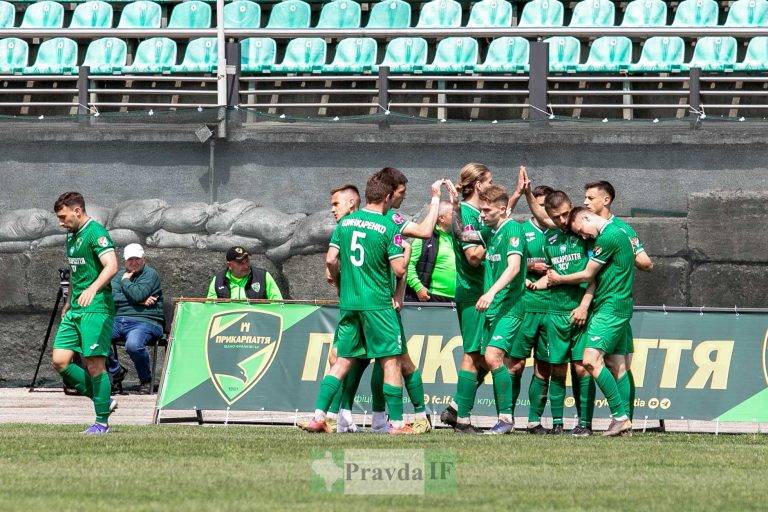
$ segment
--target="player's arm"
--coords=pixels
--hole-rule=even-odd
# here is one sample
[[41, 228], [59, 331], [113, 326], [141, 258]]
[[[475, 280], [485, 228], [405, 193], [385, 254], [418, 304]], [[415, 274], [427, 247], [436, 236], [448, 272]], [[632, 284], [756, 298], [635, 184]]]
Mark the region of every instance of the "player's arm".
[[594, 259], [590, 259], [584, 270], [568, 275], [559, 275], [554, 269], [550, 269], [547, 273], [549, 286], [564, 285], [573, 285], [593, 281], [604, 264]]
[[473, 245], [465, 248], [464, 250], [464, 254], [469, 264], [474, 267], [479, 267], [482, 263], [485, 257], [486, 252], [486, 248], [481, 245]]
[[586, 323], [589, 308], [594, 297], [594, 291], [596, 286], [594, 281], [592, 281], [587, 288], [580, 304], [578, 307], [571, 311], [571, 322], [574, 326], [581, 327]]
[[402, 234], [409, 237], [427, 239], [432, 236], [439, 213], [439, 208], [441, 188], [443, 180], [438, 180], [432, 184], [431, 188], [432, 196], [428, 212], [424, 219], [420, 223], [408, 222], [402, 230]]
[[548, 280], [546, 272], [542, 277], [535, 281], [533, 281], [526, 279], [526, 285], [528, 289], [533, 290], [543, 290], [548, 288]]
[[[529, 180], [526, 173], [524, 184], [524, 191], [529, 208], [532, 214], [539, 224], [549, 229], [557, 227], [547, 214], [545, 209], [537, 203], [533, 195]], [[521, 172], [525, 173], [525, 168], [521, 166]]]
[[61, 313], [61, 317], [63, 318], [70, 307], [70, 299], [72, 296], [72, 288], [71, 277], [68, 286], [68, 291], [67, 300], [64, 301], [64, 305], [63, 305]]
[[638, 270], [649, 272], [653, 269], [653, 263], [651, 259], [645, 250], [641, 250], [641, 251], [635, 254], [634, 262], [635, 266]]
[[[406, 285], [406, 275], [405, 275], [397, 277], [396, 282], [395, 290], [393, 298], [393, 305], [398, 312], [403, 307]], [[407, 273], [411, 256], [412, 247], [408, 242], [401, 240], [400, 245], [403, 249], [402, 258], [395, 258], [404, 261], [406, 273]], [[390, 263], [394, 260], [390, 259]]]
[[525, 167], [521, 166], [518, 176], [518, 180], [515, 189], [510, 196], [507, 206], [507, 211], [510, 215], [514, 210], [520, 198], [524, 193], [526, 187], [527, 179], [527, 175], [525, 172]]
[[340, 268], [339, 251], [338, 247], [334, 245], [330, 245], [326, 257], [326, 264], [327, 274], [331, 279], [333, 284], [338, 288], [339, 284]]
[[132, 273], [125, 272], [121, 278], [120, 285], [127, 299], [134, 304], [143, 304], [152, 294], [155, 284], [154, 280], [147, 270], [132, 281]]
[[490, 288], [487, 292], [480, 297], [476, 305], [478, 311], [486, 311], [494, 299], [496, 294], [510, 284], [520, 271], [522, 258], [520, 254], [512, 253], [507, 256], [507, 267], [499, 278]]
[[112, 279], [116, 274], [118, 270], [118, 264], [116, 255], [113, 249], [101, 253], [99, 259], [103, 267], [96, 280], [87, 288], [82, 292], [77, 301], [81, 307], [86, 307], [90, 305], [95, 295], [105, 286], [110, 283]]

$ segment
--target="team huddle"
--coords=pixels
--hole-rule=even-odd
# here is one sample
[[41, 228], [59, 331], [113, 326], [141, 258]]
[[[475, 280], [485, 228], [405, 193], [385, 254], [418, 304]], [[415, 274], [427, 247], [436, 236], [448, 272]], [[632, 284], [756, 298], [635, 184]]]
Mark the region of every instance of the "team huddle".
[[[340, 314], [329, 359], [330, 369], [320, 385], [314, 416], [299, 427], [310, 432], [357, 432], [351, 410], [364, 369], [374, 360], [371, 379], [373, 431], [396, 435], [425, 433], [432, 428], [425, 412], [423, 381], [410, 357], [399, 312], [404, 301], [406, 271], [412, 248], [405, 238], [428, 238], [433, 232], [441, 206], [441, 190], [445, 188], [453, 206], [452, 236], [456, 265], [455, 304], [464, 346], [454, 401], [441, 413], [441, 421], [462, 434], [506, 434], [514, 431], [514, 414], [527, 358], [534, 356], [534, 374], [528, 391], [530, 402], [527, 431], [533, 434], [562, 434], [567, 372], [571, 370], [573, 393], [579, 420], [571, 435], [591, 436], [596, 387], [600, 388], [610, 408], [611, 422], [604, 435], [615, 436], [631, 432], [635, 388], [631, 370], [633, 343], [630, 321], [633, 309], [632, 289], [636, 269], [648, 271], [653, 266], [634, 230], [610, 212], [616, 190], [605, 180], [585, 185], [583, 206], [574, 206], [567, 193], [542, 186], [533, 189], [525, 167], [521, 167], [513, 193], [493, 183], [491, 171], [485, 165], [472, 163], [462, 167], [457, 185], [446, 179], [434, 182], [428, 214], [417, 224], [396, 211], [405, 197], [407, 178], [397, 169], [385, 168], [371, 176], [366, 183], [364, 208], [354, 185], [345, 185], [331, 191], [332, 211], [337, 221], [326, 258], [326, 279], [338, 289]], [[485, 431], [470, 423], [477, 390], [490, 372], [498, 419], [493, 427]], [[522, 224], [509, 217], [520, 198], [525, 196], [533, 217]], [[411, 424], [403, 421], [403, 387], [415, 409]], [[549, 399], [554, 428], [546, 430], [540, 421]]]

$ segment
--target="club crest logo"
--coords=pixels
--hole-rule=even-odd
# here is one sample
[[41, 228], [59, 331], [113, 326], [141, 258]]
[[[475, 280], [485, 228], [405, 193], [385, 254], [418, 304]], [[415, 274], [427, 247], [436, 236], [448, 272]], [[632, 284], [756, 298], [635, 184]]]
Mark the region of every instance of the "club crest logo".
[[76, 249], [74, 250], [79, 250], [81, 248], [82, 244], [82, 238], [79, 238], [75, 243], [74, 248]]
[[401, 234], [396, 234], [393, 238], [393, 244], [398, 247], [402, 247], [403, 238]]
[[106, 237], [102, 236], [103, 237], [99, 237], [97, 241], [98, 245], [102, 247], [107, 247], [108, 243], [108, 241]]
[[261, 284], [260, 282], [256, 282], [252, 284], [251, 287], [254, 292], [259, 293], [261, 289]]
[[274, 359], [281, 343], [283, 321], [280, 315], [268, 312], [248, 310], [249, 311], [233, 311], [217, 314], [211, 318], [206, 339], [206, 360], [212, 382], [224, 401], [231, 405], [245, 395], [265, 375]]
[[559, 248], [561, 254], [564, 254], [567, 250], [567, 245], [565, 244], [561, 244]]
[[519, 246], [520, 242], [520, 238], [518, 237], [511, 237], [509, 241], [511, 246], [515, 248], [516, 248]]

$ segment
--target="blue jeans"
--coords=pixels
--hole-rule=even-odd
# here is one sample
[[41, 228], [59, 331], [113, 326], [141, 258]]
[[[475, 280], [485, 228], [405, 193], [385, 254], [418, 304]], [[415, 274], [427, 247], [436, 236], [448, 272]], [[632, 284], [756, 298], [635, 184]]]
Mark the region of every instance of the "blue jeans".
[[[139, 379], [142, 383], [151, 381], [151, 373], [149, 355], [146, 345], [151, 341], [160, 338], [163, 333], [162, 328], [158, 325], [124, 316], [116, 316], [114, 320], [112, 339], [124, 339], [126, 351], [134, 363]], [[114, 374], [119, 370], [120, 366], [116, 350], [112, 350], [107, 361], [107, 369], [110, 374]]]

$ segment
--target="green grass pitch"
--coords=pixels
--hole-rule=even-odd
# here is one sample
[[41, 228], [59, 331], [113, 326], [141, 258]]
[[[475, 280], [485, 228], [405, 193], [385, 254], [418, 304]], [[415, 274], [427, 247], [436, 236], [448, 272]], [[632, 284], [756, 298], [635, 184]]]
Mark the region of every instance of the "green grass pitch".
[[[501, 437], [462, 437], [445, 430], [425, 435], [395, 438], [370, 434], [340, 435], [311, 435], [291, 428], [167, 426], [115, 427], [111, 435], [101, 438], [83, 438], [77, 426], [1, 425], [0, 430], [0, 509], [4, 511], [67, 511], [218, 510], [222, 511], [285, 510], [325, 511], [330, 510], [432, 510], [436, 511], [523, 510], [765, 510], [768, 469], [768, 435], [723, 435], [643, 434], [617, 439], [534, 436], [519, 434]], [[310, 487], [312, 452], [328, 448], [420, 448], [456, 451], [456, 494], [417, 496], [354, 496], [318, 493]]]

